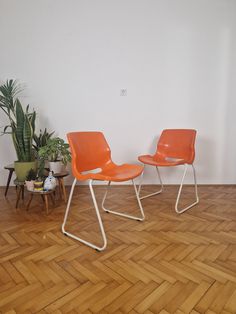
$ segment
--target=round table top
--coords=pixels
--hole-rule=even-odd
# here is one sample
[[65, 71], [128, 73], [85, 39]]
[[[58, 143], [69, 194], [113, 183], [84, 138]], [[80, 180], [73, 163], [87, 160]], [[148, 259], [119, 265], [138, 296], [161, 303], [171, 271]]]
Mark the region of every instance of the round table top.
[[4, 169], [9, 170], [10, 170], [14, 171], [15, 169], [15, 168], [14, 164], [10, 164], [6, 166], [4, 166]]
[[51, 190], [31, 190], [27, 189], [27, 192], [34, 194], [45, 194], [43, 195], [47, 194], [50, 194], [54, 192], [55, 190], [55, 188]]
[[[55, 191], [55, 188], [51, 190], [31, 190], [27, 189], [28, 192], [32, 193], [45, 194], [49, 194]], [[15, 185], [19, 186], [23, 186], [25, 185], [25, 181], [19, 181], [16, 179], [15, 178], [14, 183]]]
[[[54, 177], [57, 178], [61, 178], [65, 177], [69, 175], [69, 172], [67, 171], [61, 171], [63, 172], [53, 174]], [[9, 170], [13, 170], [13, 171], [15, 170], [14, 165], [15, 164], [10, 164], [6, 166], [5, 165], [4, 169]], [[23, 185], [24, 183], [25, 182], [21, 182], [16, 179], [14, 182], [17, 186], [18, 185]], [[46, 169], [49, 173], [50, 169], [49, 168], [45, 168], [45, 171]], [[17, 183], [15, 183], [16, 180]]]
[[[64, 171], [59, 173], [55, 173], [54, 172], [53, 177], [57, 178], [61, 178], [65, 177], [69, 175], [69, 172], [68, 171]], [[48, 170], [49, 172], [49, 169], [45, 169]]]
[[25, 181], [20, 181], [16, 179], [15, 178], [14, 183], [15, 185], [20, 186], [24, 186], [25, 185]]

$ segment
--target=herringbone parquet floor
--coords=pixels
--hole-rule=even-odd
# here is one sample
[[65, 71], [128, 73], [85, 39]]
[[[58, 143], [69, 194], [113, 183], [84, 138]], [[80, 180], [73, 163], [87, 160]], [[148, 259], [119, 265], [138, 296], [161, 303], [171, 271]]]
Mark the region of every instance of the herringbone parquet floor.
[[[107, 234], [108, 244], [106, 251], [99, 253], [63, 235], [60, 231], [65, 205], [57, 201], [57, 205], [49, 216], [46, 216], [40, 199], [35, 198], [28, 214], [23, 206], [16, 212], [15, 207], [15, 189], [11, 189], [6, 200], [1, 189], [0, 200], [0, 313], [131, 313], [160, 314], [205, 313], [209, 314], [220, 313], [224, 314], [236, 313], [236, 186], [203, 186], [199, 188], [200, 204], [182, 215], [177, 215], [174, 210], [176, 187], [166, 187], [163, 194], [142, 201], [147, 219], [143, 222], [133, 221], [109, 214], [101, 213]], [[92, 239], [99, 244], [100, 237], [87, 186], [77, 188], [73, 202], [73, 213], [69, 223], [71, 229], [88, 239]], [[130, 186], [121, 186], [112, 188], [107, 205], [114, 209], [124, 208], [131, 213], [138, 209]], [[100, 204], [104, 191], [104, 187], [96, 187], [96, 194]], [[192, 196], [190, 187], [186, 187], [186, 200], [190, 200]], [[153, 192], [155, 187], [149, 186], [144, 189], [145, 192]]]

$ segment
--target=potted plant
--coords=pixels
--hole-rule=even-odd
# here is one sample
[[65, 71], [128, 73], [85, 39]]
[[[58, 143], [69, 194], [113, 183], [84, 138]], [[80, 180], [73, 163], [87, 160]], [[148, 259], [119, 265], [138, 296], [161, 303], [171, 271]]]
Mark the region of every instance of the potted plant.
[[19, 84], [14, 80], [7, 80], [6, 83], [0, 86], [0, 107], [5, 114], [9, 120], [9, 124], [4, 127], [3, 134], [11, 134], [17, 157], [17, 161], [14, 163], [16, 175], [18, 180], [23, 182], [26, 178], [26, 176], [30, 169], [37, 170], [37, 165], [34, 154], [32, 144], [35, 128], [36, 111], [29, 112], [29, 104], [24, 110], [20, 101], [16, 96], [21, 92]]
[[41, 191], [43, 190], [45, 175], [45, 162], [43, 158], [40, 158], [38, 155], [38, 168], [36, 180], [34, 182], [34, 190], [37, 191]]
[[69, 144], [65, 143], [65, 141], [59, 137], [55, 137], [48, 140], [47, 144], [39, 149], [39, 157], [43, 159], [43, 160], [47, 160], [49, 161], [49, 165], [50, 171], [53, 171], [53, 173], [60, 173], [62, 168], [62, 164], [66, 165], [67, 163], [71, 161], [71, 154], [69, 150]]
[[33, 190], [34, 188], [34, 183], [36, 179], [37, 175], [36, 171], [34, 169], [30, 169], [26, 177], [25, 183], [28, 190]]
[[51, 138], [54, 133], [54, 131], [50, 133], [46, 130], [48, 129], [46, 127], [43, 132], [40, 128], [40, 131], [38, 135], [35, 133], [33, 137], [33, 145], [35, 152], [37, 159], [38, 157], [38, 153], [40, 148], [47, 145], [48, 140]]
[[[53, 136], [54, 132], [54, 131], [50, 133], [46, 130], [48, 129], [46, 127], [43, 132], [40, 128], [40, 131], [38, 135], [35, 132], [33, 139], [33, 147], [35, 156], [38, 161], [39, 167], [44, 167], [40, 170], [39, 171], [41, 174], [44, 173], [44, 168], [49, 168], [48, 161], [46, 161], [40, 160], [39, 153], [39, 149], [44, 146], [46, 146], [49, 139]], [[40, 174], [39, 175], [41, 178]]]

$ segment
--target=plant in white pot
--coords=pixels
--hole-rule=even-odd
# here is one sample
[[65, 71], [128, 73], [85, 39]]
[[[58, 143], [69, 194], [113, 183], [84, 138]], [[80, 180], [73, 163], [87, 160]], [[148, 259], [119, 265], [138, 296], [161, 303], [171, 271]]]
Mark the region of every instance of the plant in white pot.
[[71, 154], [69, 150], [69, 144], [65, 143], [66, 142], [62, 139], [58, 137], [54, 138], [51, 138], [48, 140], [46, 145], [40, 148], [38, 154], [39, 154], [39, 158], [44, 160], [44, 161], [48, 160], [49, 162], [49, 166], [51, 172], [52, 170], [54, 174], [56, 173], [60, 173], [62, 170], [63, 163], [65, 165], [69, 162], [71, 161]]
[[19, 181], [25, 182], [26, 176], [30, 169], [37, 170], [37, 163], [35, 160], [32, 143], [35, 129], [36, 111], [29, 112], [29, 105], [24, 109], [20, 101], [16, 96], [21, 92], [19, 84], [13, 80], [9, 80], [5, 83], [0, 86], [0, 108], [5, 114], [9, 120], [9, 124], [4, 127], [3, 134], [11, 134], [17, 157], [17, 160], [14, 165], [16, 174]]

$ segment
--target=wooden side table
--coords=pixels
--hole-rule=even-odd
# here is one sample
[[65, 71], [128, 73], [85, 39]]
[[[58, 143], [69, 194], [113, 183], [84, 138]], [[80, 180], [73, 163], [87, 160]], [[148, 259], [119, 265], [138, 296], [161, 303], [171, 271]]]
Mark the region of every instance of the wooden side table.
[[6, 166], [3, 168], [9, 171], [7, 182], [7, 183], [5, 191], [5, 198], [7, 195], [8, 191], [12, 176], [13, 172], [15, 171], [14, 164], [10, 164]]
[[[55, 188], [54, 190], [46, 191], [31, 191], [27, 190], [30, 194], [31, 192], [29, 203], [28, 201], [27, 209], [29, 209], [29, 207], [33, 198], [34, 194], [38, 194], [41, 195], [42, 199], [44, 200], [45, 206], [48, 215], [48, 195], [49, 195], [54, 205], [55, 203], [55, 198], [54, 196], [55, 192]], [[64, 182], [64, 178], [69, 175], [69, 172], [65, 171], [64, 172], [53, 174], [54, 177], [58, 180], [58, 184], [60, 197], [62, 200], [62, 195], [65, 202], [66, 204], [67, 200], [67, 195]], [[18, 208], [19, 203], [20, 199], [24, 199], [24, 182], [21, 182], [16, 179], [13, 181], [17, 188], [17, 193], [16, 208]], [[14, 167], [13, 170], [14, 172]], [[53, 192], [53, 197], [52, 195]]]
[[30, 196], [26, 209], [28, 212], [31, 203], [34, 196], [35, 195], [40, 195], [44, 202], [45, 207], [47, 216], [49, 212], [49, 207], [48, 196], [49, 196], [53, 204], [54, 205], [55, 205], [55, 201], [54, 196], [55, 189], [52, 190], [44, 191], [27, 190], [28, 193], [30, 193]]

